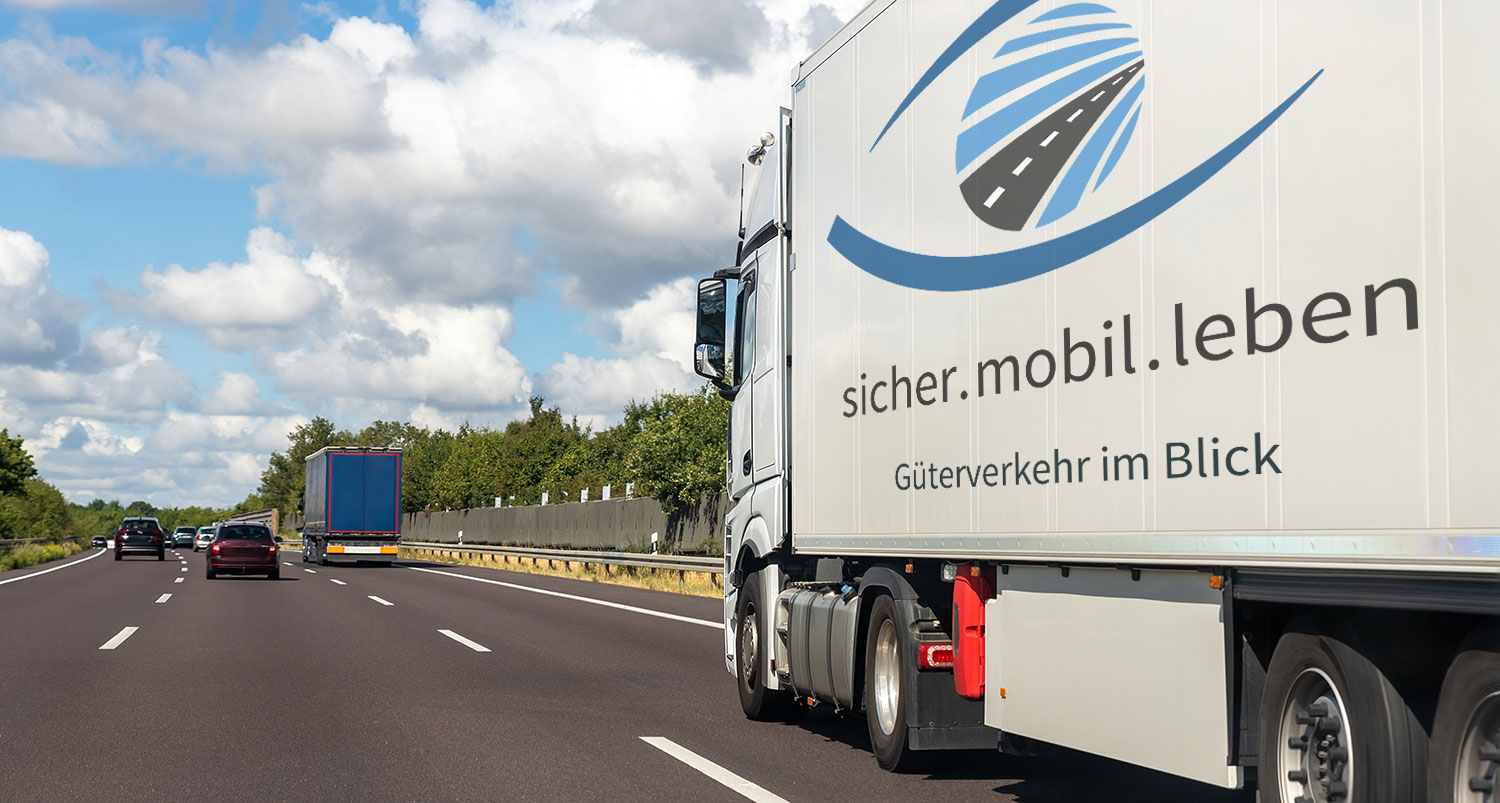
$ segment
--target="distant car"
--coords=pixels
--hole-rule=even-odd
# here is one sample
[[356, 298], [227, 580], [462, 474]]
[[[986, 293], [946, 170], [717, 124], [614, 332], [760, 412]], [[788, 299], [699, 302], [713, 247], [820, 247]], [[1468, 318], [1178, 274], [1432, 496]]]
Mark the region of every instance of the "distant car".
[[180, 526], [175, 529], [173, 536], [173, 547], [185, 547], [192, 546], [197, 532], [197, 528], [190, 526]]
[[268, 525], [256, 522], [227, 522], [217, 527], [209, 547], [205, 570], [206, 579], [214, 579], [218, 573], [263, 574], [273, 580], [279, 579], [279, 548]]
[[91, 540], [91, 548], [108, 548], [108, 539], [104, 536], [94, 536]]
[[196, 552], [208, 547], [212, 540], [214, 530], [214, 526], [205, 526], [199, 528], [193, 542], [193, 549]]
[[155, 553], [159, 561], [165, 558], [165, 534], [160, 525], [158, 520], [153, 517], [126, 517], [115, 532], [114, 559], [118, 561], [127, 553]]

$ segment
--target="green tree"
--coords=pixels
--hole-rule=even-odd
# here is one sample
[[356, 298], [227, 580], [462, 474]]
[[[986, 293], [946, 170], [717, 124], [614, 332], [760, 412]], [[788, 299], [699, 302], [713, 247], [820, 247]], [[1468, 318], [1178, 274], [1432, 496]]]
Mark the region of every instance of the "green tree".
[[663, 393], [638, 411], [643, 429], [632, 438], [626, 461], [627, 472], [635, 477], [639, 493], [657, 498], [666, 512], [674, 512], [680, 505], [696, 503], [702, 495], [724, 491], [729, 404], [706, 384], [696, 392], [685, 394]]
[[289, 444], [287, 451], [271, 454], [267, 469], [262, 473], [260, 485], [255, 493], [266, 507], [276, 507], [283, 511], [294, 510], [299, 495], [305, 486], [305, 458], [325, 447], [351, 444], [355, 439], [351, 433], [336, 429], [332, 422], [322, 417], [318, 417], [295, 428], [288, 434]]
[[71, 510], [63, 494], [55, 487], [37, 478], [31, 478], [24, 481], [21, 492], [8, 494], [0, 498], [0, 532], [4, 532], [8, 538], [55, 538], [72, 534]]
[[7, 429], [0, 429], [0, 495], [20, 493], [24, 490], [26, 481], [37, 474], [32, 458], [23, 447], [24, 440], [19, 437], [10, 437]]

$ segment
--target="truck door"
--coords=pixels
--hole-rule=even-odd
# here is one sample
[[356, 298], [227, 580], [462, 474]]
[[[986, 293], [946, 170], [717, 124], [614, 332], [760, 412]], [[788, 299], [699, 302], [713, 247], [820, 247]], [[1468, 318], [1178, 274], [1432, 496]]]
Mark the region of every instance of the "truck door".
[[738, 296], [735, 307], [735, 339], [732, 351], [732, 385], [736, 392], [732, 403], [729, 442], [730, 481], [729, 488], [732, 499], [739, 499], [753, 483], [753, 413], [754, 397], [752, 380], [756, 348], [756, 263], [752, 260], [744, 266], [740, 279]]
[[787, 350], [784, 340], [786, 330], [787, 272], [786, 267], [789, 244], [786, 225], [788, 209], [786, 192], [790, 150], [790, 111], [782, 108], [775, 144], [769, 151], [757, 195], [769, 195], [768, 199], [756, 198], [757, 205], [771, 206], [775, 232], [756, 252], [755, 302], [758, 309], [755, 319], [752, 422], [751, 428], [752, 480], [757, 483], [779, 476], [782, 472], [785, 439], [786, 389], [785, 383]]

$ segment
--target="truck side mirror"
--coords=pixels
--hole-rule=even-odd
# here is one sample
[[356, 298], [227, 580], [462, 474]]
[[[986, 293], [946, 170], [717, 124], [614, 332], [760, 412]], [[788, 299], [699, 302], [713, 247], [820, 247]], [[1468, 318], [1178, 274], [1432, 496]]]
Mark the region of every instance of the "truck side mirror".
[[304, 496], [301, 494], [299, 494], [296, 504], [296, 511], [300, 514], [304, 513]]
[[726, 386], [724, 382], [726, 365], [725, 351], [727, 295], [726, 280], [718, 278], [701, 280], [698, 285], [697, 308], [697, 329], [694, 358], [695, 373], [710, 380], [722, 390]]

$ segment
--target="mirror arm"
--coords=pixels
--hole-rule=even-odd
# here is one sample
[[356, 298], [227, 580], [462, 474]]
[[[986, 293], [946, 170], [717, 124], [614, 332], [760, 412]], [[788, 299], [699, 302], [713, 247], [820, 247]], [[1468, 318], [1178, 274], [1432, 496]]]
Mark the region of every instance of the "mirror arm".
[[737, 266], [716, 270], [712, 276], [715, 279], [722, 279], [738, 281], [742, 272], [741, 268]]

